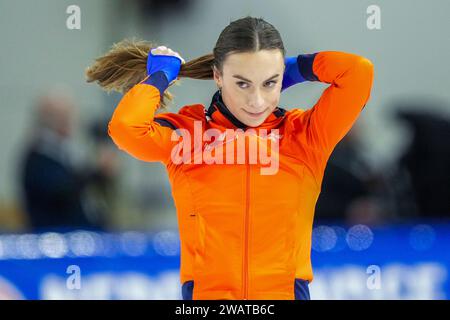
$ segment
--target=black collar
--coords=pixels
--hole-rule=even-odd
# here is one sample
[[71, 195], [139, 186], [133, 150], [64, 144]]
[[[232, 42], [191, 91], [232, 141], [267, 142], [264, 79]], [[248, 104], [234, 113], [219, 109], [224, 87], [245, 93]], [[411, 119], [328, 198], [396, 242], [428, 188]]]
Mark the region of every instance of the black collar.
[[234, 125], [238, 128], [244, 129], [244, 131], [247, 127], [247, 125], [246, 125], [236, 118], [226, 106], [222, 99], [221, 93], [218, 89], [213, 96], [210, 106], [208, 109], [207, 114], [208, 116], [212, 117], [212, 113], [217, 110], [218, 110]]

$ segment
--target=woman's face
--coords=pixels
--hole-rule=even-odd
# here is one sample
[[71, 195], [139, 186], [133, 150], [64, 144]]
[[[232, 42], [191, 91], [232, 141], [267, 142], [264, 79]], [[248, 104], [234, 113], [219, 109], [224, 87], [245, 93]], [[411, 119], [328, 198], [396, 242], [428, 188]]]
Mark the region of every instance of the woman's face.
[[256, 52], [234, 53], [230, 54], [224, 61], [222, 75], [214, 66], [214, 79], [218, 86], [222, 88], [222, 97], [223, 101], [233, 115], [244, 124], [251, 127], [256, 127], [263, 123], [267, 117], [271, 114], [278, 105], [279, 101], [285, 65], [283, 56], [281, 50], [276, 49], [274, 50], [261, 50]]

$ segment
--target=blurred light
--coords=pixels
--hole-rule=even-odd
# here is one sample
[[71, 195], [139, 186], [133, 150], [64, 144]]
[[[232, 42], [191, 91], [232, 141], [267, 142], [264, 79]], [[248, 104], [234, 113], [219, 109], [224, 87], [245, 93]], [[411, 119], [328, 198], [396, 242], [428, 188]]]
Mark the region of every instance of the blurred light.
[[18, 258], [17, 254], [16, 245], [18, 236], [14, 235], [8, 235], [4, 236], [0, 236], [0, 243], [1, 243], [0, 247], [2, 248], [0, 258], [3, 259], [14, 259]]
[[36, 259], [41, 257], [41, 255], [38, 244], [38, 236], [33, 234], [26, 234], [18, 237], [16, 247], [17, 254], [20, 258], [25, 259]]
[[335, 231], [333, 228], [326, 226], [319, 226], [313, 229], [312, 238], [312, 247], [315, 251], [322, 252], [330, 250], [334, 248], [337, 242], [337, 236]]
[[331, 250], [334, 252], [340, 251], [346, 248], [347, 246], [346, 237], [347, 233], [345, 229], [342, 227], [336, 226], [332, 226], [332, 228], [334, 231], [337, 237], [336, 243], [333, 249]]
[[69, 247], [72, 253], [76, 256], [81, 257], [92, 256], [100, 249], [96, 245], [96, 238], [98, 238], [98, 235], [92, 232], [84, 231], [78, 231], [68, 234], [67, 236]]
[[147, 238], [145, 234], [138, 232], [130, 231], [132, 232], [126, 232], [121, 235], [120, 239], [122, 251], [126, 254], [132, 256], [139, 256], [144, 254], [147, 248]]
[[105, 257], [113, 257], [117, 255], [117, 254], [121, 249], [122, 248], [116, 244], [120, 243], [120, 239], [119, 235], [116, 234], [112, 234], [104, 233], [100, 235], [98, 233], [97, 236], [96, 244], [98, 248], [98, 254]]
[[4, 259], [3, 258], [5, 254], [4, 249], [3, 240], [2, 238], [4, 237], [0, 237], [0, 259]]
[[0, 277], [0, 299], [1, 301], [6, 300], [24, 300], [25, 298], [23, 294], [18, 290], [16, 286], [7, 279], [1, 276]]
[[45, 233], [41, 235], [40, 234], [38, 242], [41, 253], [44, 255], [51, 258], [58, 258], [62, 257], [67, 253], [68, 249], [67, 244], [65, 238], [61, 234], [55, 233]]
[[154, 248], [157, 253], [163, 256], [174, 256], [178, 255], [180, 251], [180, 247], [179, 238], [177, 233], [172, 231], [164, 231], [158, 233], [154, 236], [153, 243]]
[[360, 224], [352, 227], [347, 231], [346, 241], [350, 249], [356, 251], [360, 251], [368, 249], [371, 245], [374, 237], [373, 233], [369, 227], [365, 225]]
[[422, 251], [430, 249], [433, 245], [435, 241], [436, 235], [434, 229], [428, 225], [422, 224], [414, 227], [411, 231], [409, 237], [409, 241], [412, 248], [418, 251]]

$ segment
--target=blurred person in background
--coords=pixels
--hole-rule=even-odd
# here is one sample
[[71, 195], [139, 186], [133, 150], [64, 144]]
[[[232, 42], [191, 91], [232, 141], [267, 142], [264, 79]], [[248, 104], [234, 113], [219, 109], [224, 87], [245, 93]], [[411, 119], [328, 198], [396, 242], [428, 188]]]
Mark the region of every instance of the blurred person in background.
[[405, 104], [399, 104], [396, 109], [401, 109], [395, 114], [396, 119], [406, 124], [411, 131], [412, 137], [408, 146], [398, 160], [392, 179], [394, 181], [403, 181], [404, 188], [397, 195], [399, 204], [403, 199], [409, 199], [412, 203], [414, 211], [404, 206], [399, 207], [400, 213], [403, 217], [438, 218], [450, 218], [450, 119], [440, 114], [434, 114], [429, 111], [424, 111], [420, 109], [430, 109], [431, 102], [423, 101], [418, 107], [416, 103], [411, 102], [405, 103], [409, 110], [402, 110]]
[[325, 170], [321, 193], [317, 202], [316, 211], [316, 218], [320, 219], [320, 223], [325, 223], [327, 219], [329, 223], [341, 221], [344, 217], [346, 223], [350, 225], [359, 224], [363, 224], [372, 226], [385, 223], [391, 220], [394, 216], [394, 199], [390, 192], [387, 179], [382, 172], [374, 171], [361, 154], [358, 146], [359, 136], [358, 127], [353, 127], [351, 131], [339, 142], [333, 151], [327, 163]]
[[68, 94], [55, 90], [39, 98], [33, 117], [28, 139], [19, 166], [23, 208], [28, 215], [31, 228], [35, 230], [49, 229], [80, 228], [99, 229], [105, 226], [104, 220], [106, 213], [87, 200], [86, 189], [89, 185], [103, 183], [110, 181], [116, 171], [116, 161], [113, 151], [106, 149], [100, 149], [94, 165], [83, 163], [78, 153], [73, 150], [72, 139], [76, 122], [76, 109], [71, 97]]
[[89, 133], [89, 138], [92, 143], [91, 151], [92, 159], [89, 161], [96, 163], [98, 170], [97, 174], [94, 174], [95, 179], [92, 179], [86, 186], [86, 202], [90, 204], [90, 210], [98, 212], [95, 216], [102, 217], [104, 227], [113, 230], [121, 228], [120, 222], [116, 221], [120, 213], [119, 202], [123, 200], [119, 191], [119, 168], [120, 164], [117, 150], [108, 135], [105, 126], [110, 119], [102, 117], [91, 122]]

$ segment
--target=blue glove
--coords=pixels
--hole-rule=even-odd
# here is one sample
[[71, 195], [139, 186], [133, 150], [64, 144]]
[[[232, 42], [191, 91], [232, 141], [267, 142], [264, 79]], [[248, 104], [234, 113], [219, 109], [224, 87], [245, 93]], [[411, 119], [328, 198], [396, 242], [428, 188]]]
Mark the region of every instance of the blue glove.
[[164, 54], [158, 54], [154, 55], [151, 49], [148, 55], [147, 62], [147, 75], [149, 76], [143, 83], [155, 86], [159, 89], [161, 96], [172, 81], [174, 81], [177, 77], [181, 67], [181, 64], [185, 62], [178, 57]]
[[312, 67], [316, 53], [312, 54], [302, 54], [297, 56], [289, 57], [285, 57], [285, 71], [283, 75], [282, 87], [281, 91], [282, 91], [291, 86], [305, 81], [316, 81], [319, 79], [313, 74]]
[[181, 67], [181, 65], [183, 62], [181, 59], [175, 56], [165, 55], [158, 55], [160, 54], [155, 55], [150, 51], [147, 60], [147, 73], [149, 76], [158, 71], [163, 71], [167, 78], [169, 83], [176, 79]]
[[281, 92], [289, 87], [298, 83], [304, 82], [305, 80], [301, 74], [299, 68], [297, 60], [297, 56], [292, 56], [294, 57], [286, 57], [285, 60], [285, 70], [283, 76], [282, 87]]

